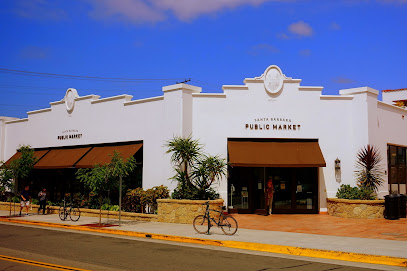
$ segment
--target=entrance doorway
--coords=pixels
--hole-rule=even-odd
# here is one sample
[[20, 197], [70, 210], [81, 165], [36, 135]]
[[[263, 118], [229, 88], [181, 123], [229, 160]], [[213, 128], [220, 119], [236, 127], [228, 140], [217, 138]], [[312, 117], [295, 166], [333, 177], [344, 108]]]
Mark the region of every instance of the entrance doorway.
[[273, 180], [275, 191], [273, 202], [273, 213], [281, 214], [296, 213], [318, 213], [318, 167], [290, 168], [260, 167], [230, 167], [229, 172], [230, 176], [228, 186], [228, 195], [230, 212], [245, 213], [265, 213], [265, 187], [266, 183], [269, 178]]

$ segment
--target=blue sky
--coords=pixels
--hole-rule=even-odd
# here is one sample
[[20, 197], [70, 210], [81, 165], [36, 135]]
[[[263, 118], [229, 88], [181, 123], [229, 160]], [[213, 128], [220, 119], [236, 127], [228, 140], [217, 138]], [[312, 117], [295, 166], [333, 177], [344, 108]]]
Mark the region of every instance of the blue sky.
[[[61, 100], [67, 88], [72, 87], [78, 90], [79, 95], [96, 94], [106, 97], [122, 94], [130, 94], [136, 99], [162, 95], [161, 87], [191, 78], [191, 84], [203, 87], [203, 92], [222, 92], [221, 86], [225, 84], [242, 84], [245, 77], [260, 76], [269, 65], [278, 65], [287, 76], [303, 79], [301, 86], [324, 86], [323, 94], [337, 94], [340, 89], [364, 86], [369, 86], [377, 90], [407, 88], [407, 0], [327, 0], [323, 1], [291, 0], [36, 0], [0, 0], [0, 116], [26, 118], [26, 112], [49, 107], [49, 102]], [[90, 77], [140, 79], [155, 79], [151, 80], [120, 80], [89, 78]], [[75, 78], [47, 74], [85, 76]], [[28, 74], [9, 70], [36, 72]]]

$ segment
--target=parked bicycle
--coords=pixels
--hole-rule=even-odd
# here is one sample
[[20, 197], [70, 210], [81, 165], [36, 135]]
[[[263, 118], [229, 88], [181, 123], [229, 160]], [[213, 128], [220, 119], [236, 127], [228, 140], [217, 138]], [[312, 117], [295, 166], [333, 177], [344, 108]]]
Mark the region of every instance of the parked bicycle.
[[[221, 206], [221, 211], [209, 209], [209, 201], [208, 201], [201, 205], [206, 205], [206, 210], [204, 215], [199, 215], [194, 219], [193, 224], [194, 229], [199, 233], [203, 234], [207, 233], [208, 235], [213, 224], [214, 224], [221, 228], [223, 232], [227, 235], [231, 235], [235, 234], [238, 228], [238, 224], [236, 220], [232, 216], [228, 215], [224, 215], [223, 210], [227, 209], [225, 206]], [[219, 216], [217, 218], [210, 215], [210, 212], [214, 212], [218, 214], [219, 212]]]
[[63, 200], [63, 207], [62, 205], [59, 209], [59, 216], [62, 221], [65, 221], [69, 214], [70, 219], [75, 222], [79, 220], [80, 216], [80, 210], [78, 207], [74, 207], [72, 203], [72, 202], [69, 204], [67, 204], [65, 198]]

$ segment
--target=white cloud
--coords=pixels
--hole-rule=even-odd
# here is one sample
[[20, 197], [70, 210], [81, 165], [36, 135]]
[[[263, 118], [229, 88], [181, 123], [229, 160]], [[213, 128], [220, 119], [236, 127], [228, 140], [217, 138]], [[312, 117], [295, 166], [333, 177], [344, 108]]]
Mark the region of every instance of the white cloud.
[[389, 4], [406, 4], [407, 2], [407, 0], [377, 0], [377, 2]]
[[205, 1], [199, 0], [149, 0], [154, 4], [156, 8], [163, 10], [169, 10], [173, 12], [176, 16], [178, 18], [183, 21], [192, 19], [197, 17], [202, 14], [207, 14], [216, 12], [225, 9], [230, 9], [235, 8], [242, 5], [249, 5], [256, 6], [270, 0], [203, 0]]
[[310, 49], [305, 49], [303, 50], [302, 50], [299, 52], [301, 56], [310, 56], [312, 52]]
[[308, 37], [313, 35], [313, 31], [312, 27], [308, 24], [302, 21], [300, 21], [292, 24], [288, 27], [289, 31], [299, 36], [303, 36]]
[[134, 23], [151, 22], [155, 22], [160, 21], [165, 19], [164, 14], [146, 2], [141, 0], [88, 0], [91, 5], [92, 5], [93, 9], [90, 13], [90, 16], [96, 19], [105, 20], [110, 20], [129, 21]]
[[279, 33], [278, 35], [277, 33], [277, 38], [284, 40], [287, 40], [291, 38], [285, 33]]
[[98, 19], [109, 20], [113, 19], [134, 22], [132, 23], [153, 22], [161, 21], [167, 18], [168, 12], [174, 14], [180, 21], [189, 21], [201, 15], [215, 13], [227, 9], [232, 9], [244, 5], [257, 6], [269, 1], [290, 2], [294, 0], [85, 0], [90, 4], [92, 9], [90, 13], [91, 17]]
[[356, 81], [352, 79], [344, 77], [335, 77], [337, 78], [333, 78], [332, 80], [334, 83], [341, 84], [349, 84], [356, 83]]
[[330, 28], [333, 30], [340, 30], [341, 28], [341, 26], [335, 22], [332, 22]]
[[49, 50], [47, 49], [35, 46], [26, 46], [28, 47], [24, 47], [20, 52], [20, 56], [25, 59], [45, 59], [47, 58], [49, 54]]
[[251, 55], [255, 56], [263, 54], [272, 53], [278, 53], [279, 51], [280, 50], [270, 44], [266, 44], [262, 43], [264, 44], [259, 44], [252, 47], [248, 53]]
[[15, 6], [12, 11], [19, 16], [30, 19], [41, 20], [51, 20], [58, 21], [63, 20], [67, 18], [66, 13], [63, 9], [58, 7], [59, 1], [39, 0], [15, 0]]

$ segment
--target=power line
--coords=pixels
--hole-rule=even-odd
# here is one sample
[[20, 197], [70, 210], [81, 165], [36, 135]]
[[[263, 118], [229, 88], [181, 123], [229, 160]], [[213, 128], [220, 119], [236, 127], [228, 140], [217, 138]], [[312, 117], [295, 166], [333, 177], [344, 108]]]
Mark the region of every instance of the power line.
[[[60, 86], [58, 87], [41, 86], [37, 86], [17, 85], [4, 85], [0, 84], [0, 88], [26, 88], [38, 90], [39, 89], [47, 90], [51, 90], [60, 92], [62, 89], [66, 91], [67, 87], [64, 88]], [[91, 91], [154, 91], [159, 90], [161, 89], [149, 90], [141, 90], [133, 89], [135, 90], [117, 89], [103, 89], [93, 88], [91, 89], [87, 88], [78, 88], [78, 90]]]
[[[57, 87], [53, 88], [49, 87], [27, 86], [20, 86], [0, 85], [0, 95], [9, 94], [27, 94], [50, 95], [60, 95], [66, 91], [66, 88]], [[81, 88], [77, 91], [84, 92], [94, 92], [95, 95], [101, 92], [108, 93], [135, 93], [139, 94], [144, 93], [150, 93], [160, 91], [160, 89], [151, 90], [145, 89], [136, 89], [132, 90], [128, 89], [95, 89]], [[5, 91], [1, 91], [1, 89], [6, 89]]]
[[47, 73], [30, 71], [10, 69], [4, 68], [0, 68], [0, 72], [3, 73], [7, 73], [19, 75], [34, 76], [44, 77], [63, 78], [75, 79], [86, 80], [100, 80], [123, 81], [174, 81], [179, 80], [184, 78], [125, 78], [105, 77], [95, 76], [73, 75], [61, 74], [51, 73]]
[[7, 104], [0, 104], [0, 106], [11, 107], [19, 107], [23, 108], [38, 107], [42, 107], [38, 105], [23, 105]]

